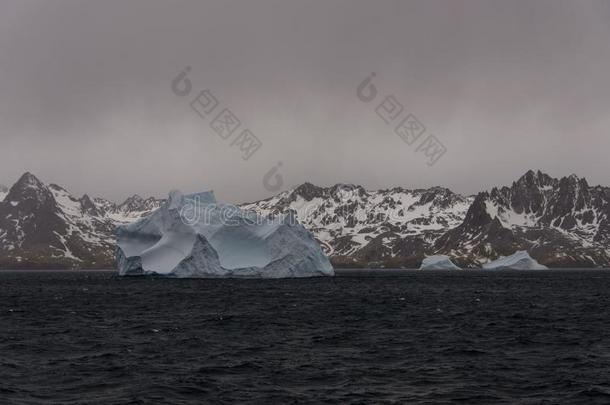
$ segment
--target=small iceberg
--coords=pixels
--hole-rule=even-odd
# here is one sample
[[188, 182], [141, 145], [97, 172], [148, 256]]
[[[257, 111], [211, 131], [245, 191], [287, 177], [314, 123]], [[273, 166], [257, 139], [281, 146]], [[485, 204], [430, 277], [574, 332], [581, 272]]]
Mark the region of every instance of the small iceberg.
[[460, 268], [453, 263], [448, 256], [442, 255], [435, 255], [424, 258], [420, 267], [420, 270], [460, 270]]
[[116, 251], [119, 275], [126, 276], [152, 275], [183, 278], [205, 278], [234, 277], [268, 278], [334, 276], [333, 267], [311, 233], [298, 222], [292, 213], [275, 218], [264, 218], [252, 212], [244, 211], [232, 205], [217, 202], [212, 191], [184, 196], [175, 190], [163, 205], [149, 216], [131, 224], [118, 227]]
[[527, 251], [519, 251], [509, 256], [503, 257], [489, 263], [483, 265], [483, 269], [488, 270], [502, 270], [506, 269], [521, 270], [543, 270], [549, 268], [540, 264], [527, 253]]

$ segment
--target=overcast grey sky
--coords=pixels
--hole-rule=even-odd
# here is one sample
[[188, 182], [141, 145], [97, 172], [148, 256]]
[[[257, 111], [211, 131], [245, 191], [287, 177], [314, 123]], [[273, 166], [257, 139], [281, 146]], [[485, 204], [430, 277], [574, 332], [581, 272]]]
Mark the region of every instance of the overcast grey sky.
[[[463, 193], [473, 193], [496, 184], [509, 183], [531, 167], [558, 176], [574, 172], [588, 178], [591, 183], [610, 185], [610, 1], [474, 1], [238, 0], [198, 1], [103, 0], [93, 1], [2, 0], [0, 6], [0, 183], [11, 185], [22, 172], [30, 170], [46, 182], [56, 182], [76, 194], [87, 193], [119, 200], [130, 194], [163, 196], [175, 187], [186, 192], [214, 189], [221, 199], [237, 203], [271, 195], [262, 185], [262, 176], [280, 161], [284, 188], [307, 181], [322, 185], [346, 182], [361, 184], [368, 188], [445, 186]], [[392, 95], [447, 147], [447, 153], [432, 167], [427, 166], [425, 156], [401, 140], [375, 113], [375, 107], [385, 95]], [[188, 105], [191, 98], [208, 87], [223, 107], [228, 107], [264, 144], [247, 162], [229, 140], [223, 140]], [[192, 95], [180, 97], [171, 92], [171, 81], [187, 66], [191, 66]], [[379, 95], [373, 103], [363, 103], [356, 95], [356, 87], [373, 71]]]

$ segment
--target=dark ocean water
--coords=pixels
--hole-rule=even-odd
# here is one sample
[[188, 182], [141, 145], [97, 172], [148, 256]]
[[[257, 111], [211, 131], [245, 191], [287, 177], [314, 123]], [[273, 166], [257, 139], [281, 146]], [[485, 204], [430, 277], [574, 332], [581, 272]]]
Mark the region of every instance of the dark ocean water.
[[120, 279], [109, 272], [0, 272], [0, 403], [318, 403], [350, 403], [579, 404], [610, 404], [610, 271], [475, 272], [442, 272], [390, 271], [342, 273], [341, 277], [292, 280], [200, 280]]

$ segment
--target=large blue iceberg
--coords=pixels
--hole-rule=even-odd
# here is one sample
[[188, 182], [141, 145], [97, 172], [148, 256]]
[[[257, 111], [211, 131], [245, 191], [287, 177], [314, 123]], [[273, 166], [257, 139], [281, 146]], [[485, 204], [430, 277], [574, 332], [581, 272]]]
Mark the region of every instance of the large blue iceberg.
[[155, 275], [184, 278], [231, 277], [274, 278], [295, 277], [334, 276], [334, 269], [311, 233], [302, 226], [291, 213], [273, 218], [264, 218], [253, 212], [244, 211], [232, 205], [217, 202], [212, 191], [184, 196], [175, 190], [163, 205], [149, 216], [131, 224], [118, 227], [116, 252], [119, 274], [124, 276], [139, 275]]

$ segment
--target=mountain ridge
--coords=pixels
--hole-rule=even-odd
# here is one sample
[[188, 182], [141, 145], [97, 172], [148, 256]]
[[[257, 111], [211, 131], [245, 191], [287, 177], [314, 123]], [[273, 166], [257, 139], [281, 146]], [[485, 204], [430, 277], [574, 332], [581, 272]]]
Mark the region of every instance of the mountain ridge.
[[133, 205], [127, 210], [124, 204], [116, 204], [104, 199], [97, 198], [93, 200], [86, 194], [79, 198], [73, 196], [64, 188], [55, 184], [46, 185], [31, 173], [26, 172], [16, 182], [0, 202], [0, 268], [20, 269], [25, 268], [59, 269], [68, 268], [114, 268], [114, 230], [117, 225], [134, 221], [149, 213], [154, 209], [148, 200], [148, 205], [137, 206]]
[[[539, 262], [550, 267], [610, 267], [610, 187], [590, 186], [586, 180], [576, 175], [555, 178], [541, 171], [529, 170], [510, 185], [496, 186], [471, 196], [464, 196], [444, 187], [416, 188], [395, 187], [378, 190], [368, 190], [359, 185], [339, 183], [328, 187], [321, 187], [307, 182], [263, 200], [237, 205], [242, 209], [255, 211], [267, 218], [292, 211], [303, 225], [312, 232], [336, 267], [397, 267], [418, 268], [424, 257], [436, 254], [448, 255], [461, 267], [479, 267], [487, 262], [525, 249]], [[46, 185], [27, 171], [10, 189], [0, 187], [0, 268], [114, 268], [115, 226], [135, 221], [148, 215], [163, 203], [164, 199], [144, 198], [136, 194], [119, 203], [85, 194], [77, 198], [57, 184]]]

